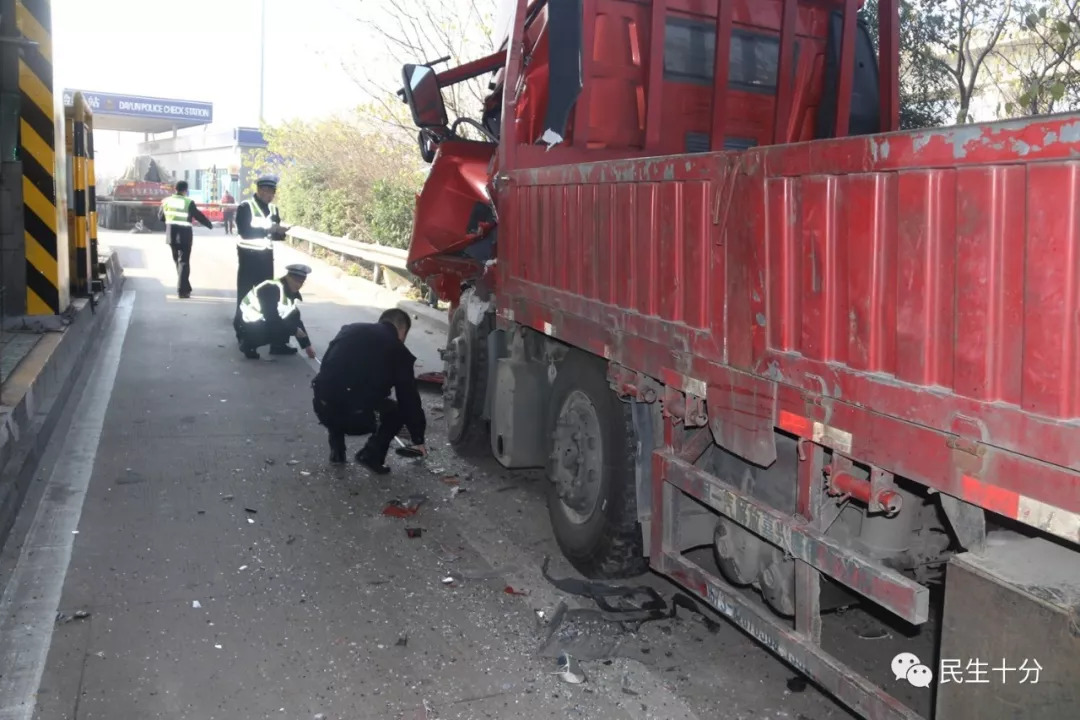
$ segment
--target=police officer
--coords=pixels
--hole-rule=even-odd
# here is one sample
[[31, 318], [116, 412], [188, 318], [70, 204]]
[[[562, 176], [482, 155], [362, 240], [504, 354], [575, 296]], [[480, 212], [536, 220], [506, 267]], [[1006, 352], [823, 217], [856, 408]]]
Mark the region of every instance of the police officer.
[[270, 355], [289, 355], [297, 353], [297, 349], [289, 345], [289, 337], [296, 337], [301, 348], [305, 350], [308, 357], [315, 358], [315, 353], [301, 318], [298, 304], [302, 299], [300, 290], [312, 268], [305, 265], [294, 264], [286, 267], [287, 274], [279, 279], [263, 281], [251, 289], [241, 301], [238, 311], [240, 322], [238, 330], [240, 350], [250, 359], [259, 359], [258, 347], [270, 345]]
[[277, 177], [266, 175], [258, 178], [254, 196], [239, 204], [236, 215], [238, 264], [237, 271], [237, 311], [234, 323], [239, 338], [241, 318], [238, 305], [255, 285], [274, 278], [274, 256], [272, 242], [283, 240], [287, 229], [280, 226], [280, 215], [277, 207], [273, 202], [276, 193]]
[[[364, 446], [355, 456], [356, 461], [377, 474], [386, 474], [391, 470], [384, 464], [390, 445], [403, 425], [409, 429], [414, 449], [424, 454], [426, 421], [414, 374], [415, 357], [404, 344], [411, 325], [409, 314], [393, 307], [384, 312], [377, 323], [357, 323], [344, 326], [327, 348], [317, 375], [312, 383], [314, 411], [320, 423], [329, 430], [330, 463], [344, 463], [346, 455], [345, 435], [371, 435]], [[396, 401], [389, 397], [391, 390], [395, 393]]]
[[180, 180], [175, 187], [175, 194], [162, 201], [158, 214], [159, 220], [166, 224], [166, 242], [171, 248], [178, 275], [177, 293], [179, 298], [184, 299], [189, 298], [192, 289], [189, 281], [190, 267], [190, 259], [193, 241], [193, 221], [197, 221], [208, 229], [212, 229], [212, 223], [197, 208], [194, 203], [188, 196], [188, 183]]

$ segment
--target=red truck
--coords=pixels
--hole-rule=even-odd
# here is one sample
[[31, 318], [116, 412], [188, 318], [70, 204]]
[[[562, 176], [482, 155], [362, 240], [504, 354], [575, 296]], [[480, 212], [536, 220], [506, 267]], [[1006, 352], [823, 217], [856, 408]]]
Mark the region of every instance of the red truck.
[[[865, 718], [1065, 718], [1080, 710], [1080, 115], [898, 133], [898, 0], [881, 0], [878, 36], [859, 20], [860, 0], [510, 0], [513, 20], [503, 47], [483, 59], [439, 72], [423, 64], [404, 66], [404, 90], [431, 171], [417, 200], [409, 267], [452, 303], [444, 390], [449, 439], [462, 452], [491, 452], [507, 468], [547, 467], [551, 525], [565, 557], [586, 577], [624, 577], [652, 569], [687, 588], [845, 705]], [[884, 656], [862, 662], [846, 638], [833, 636], [836, 605], [857, 604], [879, 614], [900, 639]], [[490, 92], [479, 119], [448, 119], [440, 88], [491, 74]]]

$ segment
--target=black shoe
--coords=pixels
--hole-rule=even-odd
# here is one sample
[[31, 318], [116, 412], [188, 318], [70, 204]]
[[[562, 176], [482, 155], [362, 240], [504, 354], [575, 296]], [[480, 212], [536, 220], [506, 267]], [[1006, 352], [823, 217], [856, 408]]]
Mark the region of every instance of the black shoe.
[[391, 472], [390, 468], [384, 464], [384, 461], [376, 461], [365, 448], [358, 451], [355, 455], [355, 459], [357, 463], [362, 465], [374, 473], [380, 475], [385, 475]]
[[248, 347], [245, 347], [242, 343], [240, 346], [240, 351], [244, 354], [246, 358], [251, 359], [260, 359], [260, 355], [257, 349]]
[[179, 299], [189, 299], [190, 297], [190, 292], [179, 292], [178, 295]]
[[280, 346], [271, 346], [269, 353], [272, 355], [293, 355], [297, 353], [298, 349], [291, 346], [284, 345]]
[[346, 461], [346, 453], [343, 447], [342, 449], [331, 449], [329, 460], [330, 464], [344, 464]]

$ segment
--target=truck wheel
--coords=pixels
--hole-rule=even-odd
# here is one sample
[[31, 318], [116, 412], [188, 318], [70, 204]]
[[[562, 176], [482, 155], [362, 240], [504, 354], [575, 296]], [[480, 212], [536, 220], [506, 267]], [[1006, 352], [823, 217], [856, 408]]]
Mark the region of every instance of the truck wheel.
[[637, 519], [634, 455], [636, 443], [629, 404], [622, 403], [609, 386], [601, 363], [581, 353], [572, 353], [560, 364], [553, 387], [549, 409], [552, 449], [548, 465], [548, 506], [555, 537], [563, 553], [576, 569], [588, 578], [615, 578], [641, 575], [649, 566], [644, 557], [640, 525]]
[[451, 317], [446, 350], [444, 355], [445, 377], [443, 388], [444, 408], [449, 443], [462, 455], [481, 455], [490, 453], [490, 436], [489, 423], [482, 418], [487, 385], [487, 336], [490, 331], [490, 318], [485, 316], [478, 328], [468, 321], [465, 305], [471, 295], [467, 292]]

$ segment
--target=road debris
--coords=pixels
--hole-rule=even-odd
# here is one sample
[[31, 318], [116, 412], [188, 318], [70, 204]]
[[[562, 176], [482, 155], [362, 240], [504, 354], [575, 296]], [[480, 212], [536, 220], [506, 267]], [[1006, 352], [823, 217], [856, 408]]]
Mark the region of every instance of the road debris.
[[509, 595], [516, 596], [528, 596], [529, 593], [526, 591], [518, 590], [508, 584], [504, 589], [504, 593]]
[[196, 600], [195, 599], [192, 603], [192, 608], [195, 609], [201, 609], [201, 605], [200, 601]]
[[70, 615], [59, 611], [56, 616], [56, 624], [66, 624], [76, 620], [82, 620], [90, 617], [90, 612], [85, 610], [79, 610]]
[[423, 532], [422, 528], [416, 527], [408, 527], [404, 529], [408, 538], [420, 538]]
[[416, 514], [420, 507], [427, 499], [425, 495], [418, 494], [411, 496], [404, 501], [397, 499], [391, 500], [382, 510], [383, 515], [401, 519], [410, 517]]
[[460, 481], [459, 477], [456, 475], [449, 475], [440, 479], [445, 485], [455, 486], [459, 485]]
[[580, 667], [580, 665], [575, 658], [565, 653], [561, 653], [557, 660], [559, 671], [556, 673], [563, 682], [570, 684], [581, 684], [586, 681], [586, 677]]
[[257, 510], [250, 508], [244, 507], [245, 512], [252, 514], [257, 514]]
[[395, 645], [398, 647], [406, 647], [408, 643], [408, 633], [402, 633], [399, 637]]

